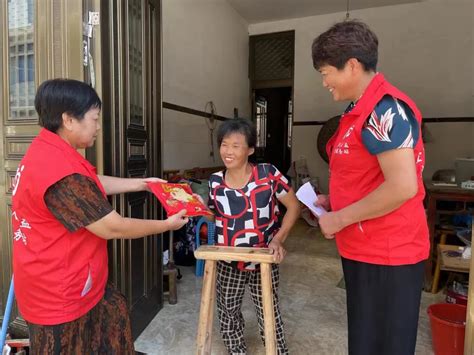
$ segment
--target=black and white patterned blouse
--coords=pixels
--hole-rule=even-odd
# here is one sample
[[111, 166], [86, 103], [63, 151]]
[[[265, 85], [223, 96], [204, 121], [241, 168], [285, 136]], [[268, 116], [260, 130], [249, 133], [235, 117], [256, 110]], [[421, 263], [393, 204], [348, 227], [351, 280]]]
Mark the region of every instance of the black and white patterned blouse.
[[[218, 245], [247, 247], [266, 247], [280, 227], [278, 219], [279, 211], [277, 199], [285, 196], [290, 189], [287, 178], [274, 166], [270, 164], [259, 164], [253, 166], [251, 176], [247, 184], [241, 189], [234, 189], [227, 186], [225, 182], [225, 170], [211, 175], [209, 181], [209, 208], [215, 213], [216, 221], [216, 236]], [[257, 265], [253, 263], [234, 263], [240, 270], [255, 270]]]

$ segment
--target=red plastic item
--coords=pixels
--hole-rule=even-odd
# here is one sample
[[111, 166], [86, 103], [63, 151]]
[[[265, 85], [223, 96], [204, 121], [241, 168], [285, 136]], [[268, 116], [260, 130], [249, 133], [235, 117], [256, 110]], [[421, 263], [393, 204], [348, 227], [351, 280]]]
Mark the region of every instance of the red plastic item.
[[147, 184], [153, 193], [159, 200], [165, 209], [169, 217], [184, 209], [187, 210], [186, 216], [190, 217], [194, 216], [213, 215], [201, 201], [195, 197], [189, 185], [177, 183], [166, 183], [156, 182]]
[[446, 304], [433, 304], [429, 306], [427, 312], [429, 316], [432, 332], [433, 350], [434, 348], [435, 355], [462, 355], [464, 348], [466, 314], [467, 307], [459, 304]]
[[448, 289], [447, 291], [446, 298], [446, 302], [449, 303], [456, 304], [465, 305], [467, 306], [468, 299], [466, 295], [461, 294], [451, 289]]
[[207, 241], [208, 233], [208, 229], [207, 224], [205, 224], [203, 223], [200, 229], [199, 234], [199, 235], [201, 239], [206, 239]]

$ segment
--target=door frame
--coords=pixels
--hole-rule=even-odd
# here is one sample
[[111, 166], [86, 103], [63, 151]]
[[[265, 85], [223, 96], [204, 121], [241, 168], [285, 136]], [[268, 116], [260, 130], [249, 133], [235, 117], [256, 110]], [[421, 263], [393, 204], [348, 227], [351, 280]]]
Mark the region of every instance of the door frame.
[[[267, 89], [287, 87], [291, 88], [292, 116], [291, 125], [289, 128], [291, 132], [291, 145], [289, 148], [290, 167], [293, 159], [293, 140], [295, 116], [294, 87], [294, 71], [295, 63], [294, 59], [295, 47], [295, 30], [290, 30], [286, 31], [282, 31], [252, 35], [249, 36], [249, 75], [250, 81], [249, 92], [251, 112], [251, 119], [255, 124], [256, 120], [256, 114], [255, 110], [256, 104], [256, 98], [255, 94], [258, 89]], [[256, 80], [255, 67], [255, 59], [254, 61], [255, 54], [254, 43], [260, 39], [273, 38], [277, 38], [279, 37], [291, 37], [293, 42], [293, 61], [291, 74], [291, 78], [264, 80]]]
[[[285, 116], [286, 122], [282, 123], [285, 127], [285, 132], [283, 132], [283, 142], [279, 143], [285, 146], [280, 148], [285, 150], [282, 154], [283, 161], [278, 165], [276, 161], [270, 161], [265, 158], [263, 162], [273, 164], [285, 174], [288, 169], [290, 168], [292, 160], [292, 144], [288, 146], [289, 137], [289, 132], [293, 133], [293, 116], [290, 123], [290, 117], [289, 106], [288, 104]], [[257, 120], [256, 105], [258, 97], [264, 97], [267, 101], [266, 122], [265, 134], [268, 135], [269, 132], [274, 132], [269, 127], [274, 124], [274, 120], [268, 118], [269, 112], [271, 112], [268, 108], [270, 100], [266, 99], [264, 94], [261, 94], [261, 91], [281, 90], [290, 89], [289, 102], [293, 100], [293, 86], [277, 87], [273, 87], [268, 88], [262, 88], [254, 89], [252, 93], [252, 110], [254, 113], [253, 120], [257, 128]], [[264, 151], [264, 155], [267, 155], [269, 150], [274, 150], [275, 148], [271, 146], [265, 146]], [[259, 157], [257, 155], [259, 147], [257, 147], [254, 154], [257, 158], [257, 162]]]

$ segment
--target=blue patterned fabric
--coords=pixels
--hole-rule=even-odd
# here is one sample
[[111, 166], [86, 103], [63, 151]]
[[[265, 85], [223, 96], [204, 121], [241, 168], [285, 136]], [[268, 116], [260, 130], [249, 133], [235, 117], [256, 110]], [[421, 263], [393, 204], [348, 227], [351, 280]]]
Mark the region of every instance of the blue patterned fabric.
[[[389, 95], [385, 95], [382, 99], [376, 106], [374, 110], [367, 119], [361, 132], [363, 144], [371, 154], [376, 155], [393, 149], [408, 148], [414, 148], [419, 138], [420, 134], [418, 123], [414, 114], [408, 106], [403, 102], [396, 99]], [[351, 111], [355, 106], [352, 102], [346, 110], [346, 113]]]

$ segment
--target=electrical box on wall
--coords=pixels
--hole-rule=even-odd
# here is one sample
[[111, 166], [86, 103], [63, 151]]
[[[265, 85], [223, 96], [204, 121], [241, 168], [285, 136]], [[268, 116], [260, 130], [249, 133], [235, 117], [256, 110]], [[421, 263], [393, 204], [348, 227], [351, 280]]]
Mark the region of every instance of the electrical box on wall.
[[95, 26], [100, 24], [100, 13], [98, 12], [89, 12], [89, 24]]

